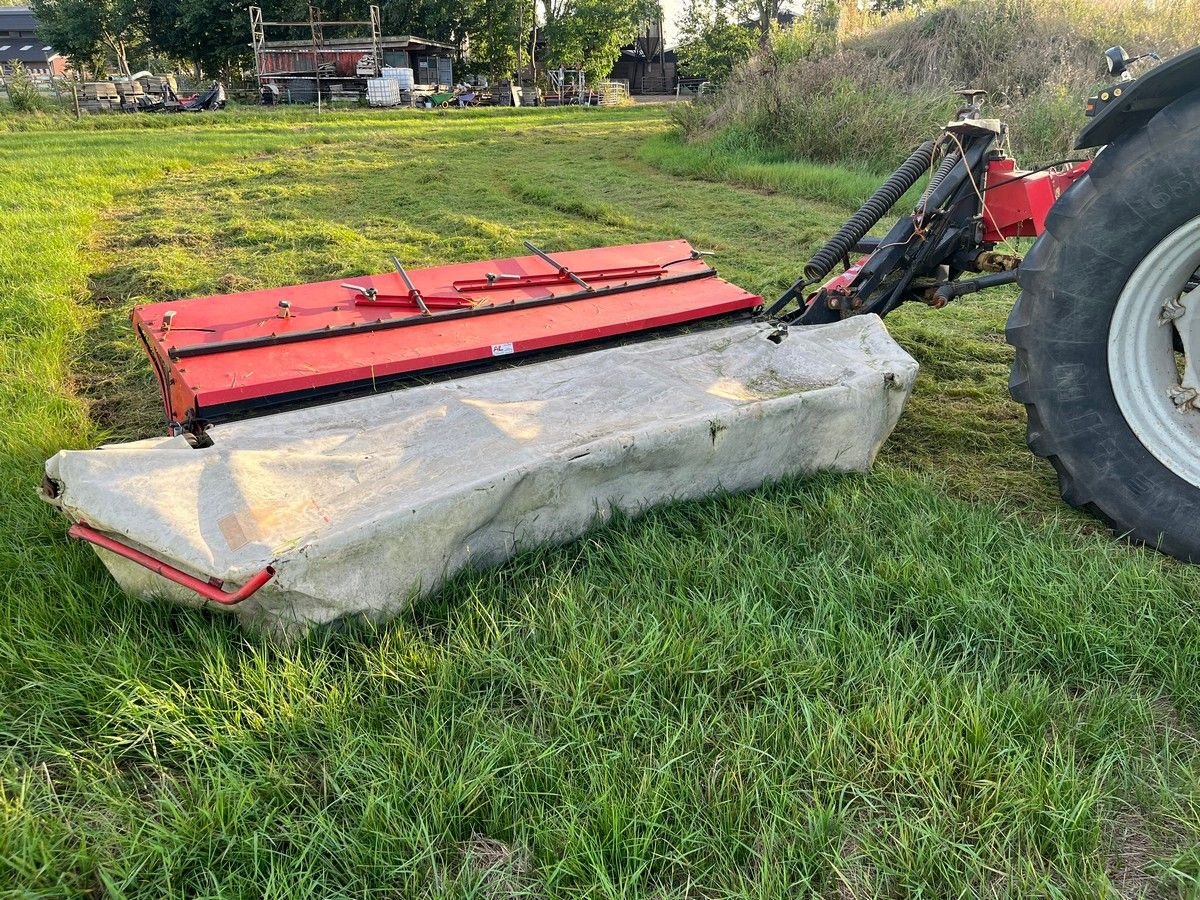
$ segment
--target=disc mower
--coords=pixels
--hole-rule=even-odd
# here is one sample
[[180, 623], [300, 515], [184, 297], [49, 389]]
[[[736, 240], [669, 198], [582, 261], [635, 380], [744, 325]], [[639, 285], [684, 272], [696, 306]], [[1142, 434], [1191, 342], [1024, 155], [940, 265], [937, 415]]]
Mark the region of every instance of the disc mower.
[[[423, 566], [420, 590], [468, 560], [495, 559], [521, 545], [511, 528], [551, 541], [579, 533], [599, 505], [634, 508], [641, 502], [754, 483], [794, 471], [795, 448], [780, 448], [781, 433], [805, 415], [833, 447], [812, 466], [868, 466], [907, 394], [915, 364], [884, 336], [877, 321], [908, 301], [936, 308], [996, 285], [1021, 285], [1005, 334], [1017, 351], [1010, 391], [1028, 410], [1028, 445], [1058, 471], [1063, 498], [1104, 518], [1116, 532], [1186, 560], [1200, 559], [1200, 302], [1192, 297], [1200, 274], [1200, 47], [1132, 80], [1123, 49], [1106, 54], [1115, 84], [1090, 99], [1076, 150], [1103, 148], [1092, 157], [1021, 169], [1006, 151], [1007, 126], [984, 115], [985, 92], [967, 88], [955, 119], [918, 147], [806, 264], [801, 277], [773, 303], [720, 278], [705, 253], [682, 240], [565, 252], [527, 244], [527, 256], [409, 271], [394, 257], [392, 273], [137, 307], [132, 324], [159, 381], [170, 438], [99, 451], [65, 452], [48, 463], [44, 494], [76, 519], [70, 533], [95, 545], [126, 587], [152, 593], [159, 581], [137, 582], [131, 565], [220, 605], [237, 606], [269, 582], [280, 598], [318, 597], [319, 620], [362, 605], [345, 597], [389, 592], [388, 566]], [[444, 381], [459, 372], [529, 361], [522, 374]], [[924, 178], [918, 198], [881, 237], [869, 233]], [[99, 528], [93, 517], [110, 511], [116, 481], [131, 508]], [[1023, 259], [1011, 244], [1018, 238], [1037, 238]], [[334, 562], [329, 575], [311, 565], [321, 553]], [[245, 424], [271, 415], [270, 428]], [[444, 476], [446, 492], [426, 490]], [[156, 490], [167, 479], [179, 495]], [[653, 354], [638, 347], [660, 337]]]

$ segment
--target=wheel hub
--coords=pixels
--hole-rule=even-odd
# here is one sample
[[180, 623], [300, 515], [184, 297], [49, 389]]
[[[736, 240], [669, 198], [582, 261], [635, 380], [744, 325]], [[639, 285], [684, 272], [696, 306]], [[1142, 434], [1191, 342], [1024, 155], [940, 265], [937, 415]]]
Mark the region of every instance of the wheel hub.
[[[1183, 294], [1179, 297], [1172, 297], [1165, 301], [1159, 316], [1160, 327], [1168, 324], [1173, 328], [1176, 338], [1172, 346], [1183, 347], [1183, 365], [1178, 384], [1167, 386], [1168, 395], [1178, 410], [1184, 413], [1197, 411], [1200, 407], [1200, 372], [1196, 371], [1200, 363], [1200, 297], [1189, 297], [1190, 289], [1185, 286]], [[1194, 272], [1188, 283], [1194, 286], [1195, 276]]]
[[1142, 261], [1127, 282], [1117, 304], [1110, 327], [1108, 346], [1109, 376], [1115, 399], [1131, 429], [1146, 449], [1173, 472], [1193, 485], [1200, 486], [1200, 292], [1194, 292], [1200, 260], [1200, 216], [1167, 235]]

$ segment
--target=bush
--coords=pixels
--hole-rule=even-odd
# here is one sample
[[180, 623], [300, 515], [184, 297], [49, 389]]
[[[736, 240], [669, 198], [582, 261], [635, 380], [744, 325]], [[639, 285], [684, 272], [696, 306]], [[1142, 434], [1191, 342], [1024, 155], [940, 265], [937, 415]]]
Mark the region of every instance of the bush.
[[1106, 80], [1102, 50], [1120, 42], [1136, 53], [1154, 49], [1165, 57], [1191, 47], [1200, 31], [1200, 4], [1187, 0], [964, 0], [940, 3], [930, 10], [874, 15], [847, 1], [822, 29], [803, 17], [795, 28], [783, 30], [735, 72], [717, 99], [676, 117], [689, 140], [710, 139], [724, 131], [799, 157], [828, 162], [854, 162], [889, 171], [919, 142], [950, 117], [959, 103], [954, 91], [968, 86], [989, 91], [989, 113], [1010, 123], [1010, 146], [1023, 163], [1045, 162], [1064, 157], [1083, 122], [1083, 100]]
[[708, 6], [700, 0], [696, 0], [688, 6], [688, 14], [677, 49], [679, 74], [685, 77], [701, 77], [718, 84], [725, 82], [738, 65], [753, 53], [758, 44], [756, 32], [728, 19], [720, 5]]
[[711, 138], [727, 131], [741, 142], [754, 142], [799, 158], [825, 162], [853, 161], [888, 170], [914, 146], [928, 136], [932, 124], [943, 121], [954, 111], [954, 100], [936, 92], [904, 91], [897, 76], [858, 53], [844, 52], [831, 57], [782, 64], [769, 53], [761, 54], [736, 74], [714, 103], [676, 118], [691, 137]]
[[11, 106], [18, 112], [34, 112], [42, 107], [42, 99], [33, 80], [21, 62], [15, 59], [10, 62], [11, 73], [6, 82], [6, 91]]

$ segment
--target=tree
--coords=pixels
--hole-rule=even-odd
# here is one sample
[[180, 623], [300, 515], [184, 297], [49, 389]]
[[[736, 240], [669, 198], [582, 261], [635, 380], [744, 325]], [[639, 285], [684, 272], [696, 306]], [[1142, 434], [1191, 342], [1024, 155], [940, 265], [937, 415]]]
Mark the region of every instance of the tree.
[[717, 83], [725, 81], [737, 65], [753, 53], [757, 45], [755, 32], [735, 20], [736, 10], [717, 0], [689, 0], [679, 21], [680, 41], [677, 47], [679, 73], [687, 77], [702, 77]]
[[104, 71], [106, 58], [112, 56], [120, 73], [130, 75], [128, 59], [132, 49], [142, 50], [144, 43], [141, 15], [144, 10], [133, 0], [32, 0], [31, 7], [39, 22], [39, 33], [44, 40], [71, 59], [76, 68], [86, 68], [96, 72]]
[[764, 46], [768, 44], [772, 28], [776, 25], [780, 13], [785, 4], [780, 0], [750, 0], [744, 5], [748, 11], [748, 17], [756, 22], [758, 29], [760, 43]]
[[198, 74], [202, 71], [214, 76], [223, 74], [249, 60], [249, 7], [254, 0], [141, 0], [146, 31], [153, 48], [172, 58], [191, 62]]
[[[465, 31], [464, 23], [471, 17], [467, 8], [473, 1], [452, 3], [447, 0], [385, 0], [381, 5], [384, 32], [391, 34], [412, 34], [435, 40], [461, 44]], [[347, 19], [358, 19], [364, 17], [366, 6], [363, 0], [357, 0], [357, 13], [340, 17]]]
[[486, 73], [490, 81], [495, 82], [514, 72], [517, 66], [518, 46], [528, 40], [527, 32], [532, 25], [532, 13], [522, 16], [520, 6], [526, 0], [472, 0], [466, 8], [464, 29], [469, 38], [469, 64], [472, 69]]
[[649, 17], [661, 15], [656, 0], [544, 0], [545, 32], [547, 43], [547, 65], [577, 67], [583, 70], [587, 79], [594, 82], [608, 75], [619, 57], [621, 48], [635, 39], [643, 22]]

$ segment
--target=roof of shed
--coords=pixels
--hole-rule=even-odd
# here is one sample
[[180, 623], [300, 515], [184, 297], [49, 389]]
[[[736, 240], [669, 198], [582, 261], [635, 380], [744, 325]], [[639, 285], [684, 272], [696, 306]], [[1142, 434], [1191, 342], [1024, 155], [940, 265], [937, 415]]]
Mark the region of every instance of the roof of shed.
[[[380, 43], [383, 50], [404, 49], [411, 47], [427, 47], [450, 50], [455, 49], [455, 45], [412, 35], [403, 35], [395, 36], [390, 35], [381, 37]], [[370, 51], [371, 37], [353, 37], [351, 38], [328, 38], [322, 41], [320, 46], [324, 49], [336, 50], [341, 49]], [[264, 48], [274, 50], [312, 50], [312, 39], [292, 40], [267, 41]]]
[[0, 63], [10, 63], [15, 60], [27, 65], [45, 65], [50, 61], [59, 56], [58, 52], [49, 47], [38, 42], [31, 43], [28, 39], [16, 38], [0, 38]]

